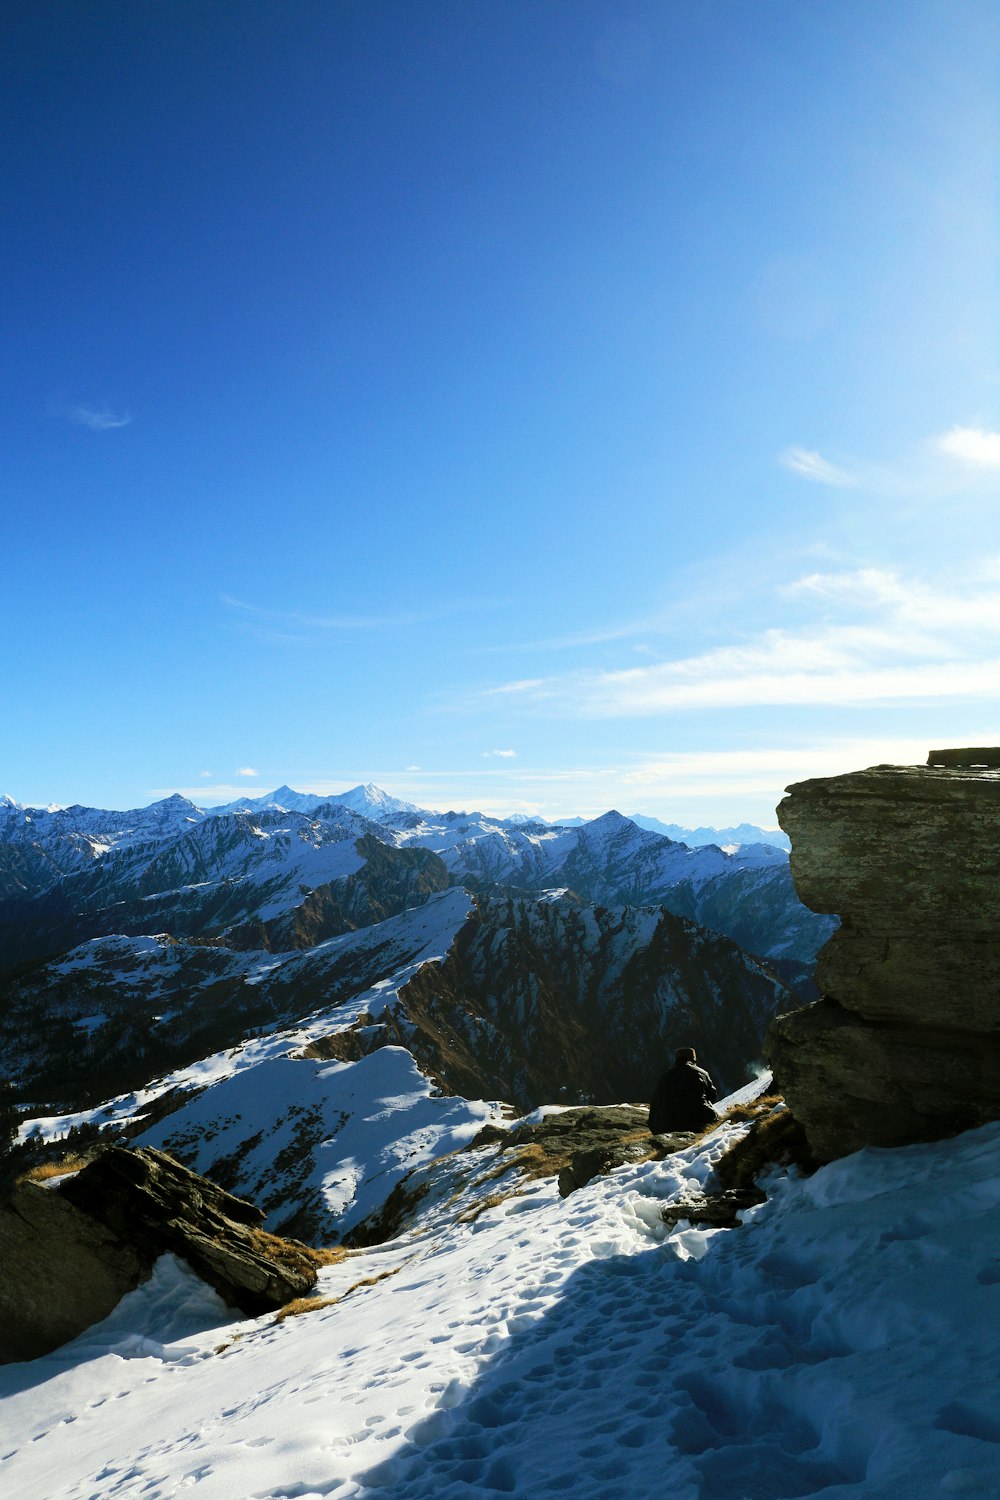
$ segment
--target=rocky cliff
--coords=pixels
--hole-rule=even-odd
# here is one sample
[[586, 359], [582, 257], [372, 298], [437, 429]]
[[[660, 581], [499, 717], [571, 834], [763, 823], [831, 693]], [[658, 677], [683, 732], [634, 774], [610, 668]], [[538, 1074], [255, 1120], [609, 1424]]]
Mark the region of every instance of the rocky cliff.
[[778, 808], [779, 823], [792, 840], [791, 870], [800, 899], [814, 911], [839, 914], [842, 924], [819, 954], [816, 977], [822, 1000], [815, 1005], [777, 1018], [770, 1027], [767, 1045], [775, 1076], [819, 1159], [832, 1159], [867, 1144], [892, 1145], [940, 1137], [1000, 1116], [1000, 752], [932, 752], [928, 766], [887, 766], [794, 784]]

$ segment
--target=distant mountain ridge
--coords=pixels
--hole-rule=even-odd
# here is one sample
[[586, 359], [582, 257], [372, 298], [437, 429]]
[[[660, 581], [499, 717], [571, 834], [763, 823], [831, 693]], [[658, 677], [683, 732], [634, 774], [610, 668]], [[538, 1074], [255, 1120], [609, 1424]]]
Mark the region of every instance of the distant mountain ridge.
[[[32, 810], [7, 799], [0, 805], [0, 967], [52, 955], [91, 938], [118, 933], [135, 936], [157, 931], [244, 948], [251, 939], [273, 947], [267, 933], [279, 919], [286, 934], [330, 934], [377, 919], [384, 906], [372, 889], [362, 903], [347, 889], [381, 844], [389, 850], [423, 851], [443, 861], [442, 879], [484, 890], [497, 887], [535, 893], [556, 887], [603, 906], [656, 903], [729, 936], [753, 953], [809, 963], [832, 927], [796, 900], [784, 852], [770, 844], [688, 846], [611, 811], [576, 827], [466, 812], [435, 813], [397, 799], [368, 783], [333, 798], [318, 799], [286, 789], [224, 809], [204, 810], [177, 793], [145, 808], [119, 812], [81, 807]], [[358, 850], [362, 839], [375, 839], [365, 855]], [[281, 800], [303, 803], [302, 808], [284, 809]]]
[[[4, 815], [19, 814], [37, 822], [38, 817], [86, 813], [100, 820], [103, 828], [144, 826], [153, 815], [162, 818], [177, 816], [200, 819], [236, 812], [254, 812], [276, 809], [310, 814], [325, 804], [344, 805], [374, 821], [406, 814], [435, 819], [462, 817], [505, 827], [579, 827], [591, 820], [580, 817], [549, 819], [517, 812], [504, 818], [479, 812], [441, 813], [398, 798], [373, 783], [364, 783], [337, 794], [301, 793], [284, 784], [271, 793], [241, 797], [227, 803], [202, 806], [177, 793], [142, 808], [119, 812], [53, 804], [43, 808], [22, 805], [8, 795], [0, 795], [0, 837]], [[789, 839], [779, 828], [763, 829], [747, 822], [723, 828], [704, 826], [691, 829], [639, 813], [625, 815], [636, 825], [692, 847], [759, 843], [789, 849]]]
[[766, 829], [744, 822], [737, 825], [721, 828], [702, 826], [692, 828], [666, 823], [656, 818], [637, 813], [628, 815], [637, 826], [663, 835], [692, 847], [715, 844], [721, 847], [759, 843], [769, 845], [786, 850], [790, 850], [790, 839], [780, 828]]

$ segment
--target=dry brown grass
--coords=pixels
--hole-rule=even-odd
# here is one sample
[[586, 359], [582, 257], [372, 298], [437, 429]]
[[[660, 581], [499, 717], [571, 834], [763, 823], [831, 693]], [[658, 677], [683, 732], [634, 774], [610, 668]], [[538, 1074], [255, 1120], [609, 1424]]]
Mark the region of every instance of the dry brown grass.
[[490, 1209], [497, 1207], [512, 1198], [521, 1196], [515, 1192], [508, 1193], [493, 1193], [480, 1200], [469, 1208], [456, 1216], [455, 1224], [472, 1224], [484, 1213]]
[[[501, 1176], [512, 1167], [517, 1168], [531, 1180], [558, 1175], [563, 1168], [571, 1165], [572, 1159], [580, 1149], [579, 1142], [571, 1137], [551, 1137], [547, 1139], [531, 1141], [515, 1146], [505, 1153], [504, 1163], [485, 1178]], [[612, 1146], [641, 1144], [648, 1147], [648, 1156], [653, 1157], [656, 1148], [648, 1129], [644, 1126], [615, 1135], [614, 1142], [608, 1142], [609, 1150]]]
[[787, 1108], [776, 1108], [782, 1101], [779, 1095], [771, 1095], [765, 1100], [754, 1101], [759, 1107], [752, 1117], [749, 1131], [727, 1151], [716, 1164], [715, 1174], [724, 1190], [754, 1187], [759, 1176], [771, 1167], [796, 1165], [806, 1172], [814, 1171], [817, 1165], [810, 1153], [803, 1128]]
[[252, 1246], [261, 1254], [272, 1258], [284, 1265], [302, 1271], [340, 1263], [349, 1257], [352, 1252], [344, 1247], [315, 1248], [298, 1241], [281, 1237], [260, 1229], [254, 1228], [248, 1231]]
[[395, 1267], [376, 1275], [360, 1279], [337, 1296], [312, 1298], [304, 1297], [294, 1299], [281, 1308], [275, 1315], [273, 1321], [276, 1325], [287, 1319], [335, 1305], [345, 1300], [359, 1289], [375, 1285], [399, 1273], [402, 1267]]
[[87, 1165], [92, 1158], [84, 1155], [69, 1155], [57, 1161], [47, 1162], [35, 1165], [18, 1180], [39, 1183], [77, 1172]]
[[765, 1114], [769, 1114], [779, 1105], [783, 1103], [782, 1095], [778, 1093], [771, 1093], [752, 1100], [744, 1104], [732, 1106], [721, 1118], [728, 1122], [737, 1123], [751, 1121]]

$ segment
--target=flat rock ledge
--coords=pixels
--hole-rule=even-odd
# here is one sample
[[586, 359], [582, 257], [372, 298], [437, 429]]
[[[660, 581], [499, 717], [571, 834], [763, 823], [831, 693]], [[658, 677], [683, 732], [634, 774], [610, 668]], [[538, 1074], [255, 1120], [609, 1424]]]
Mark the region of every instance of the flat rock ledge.
[[252, 1317], [271, 1311], [315, 1288], [316, 1272], [309, 1264], [287, 1263], [276, 1254], [274, 1242], [259, 1230], [265, 1215], [254, 1205], [228, 1194], [161, 1151], [112, 1147], [76, 1174], [48, 1187], [21, 1181], [0, 1206], [0, 1329], [0, 1363], [33, 1358], [59, 1346], [108, 1314], [122, 1297], [146, 1279], [159, 1255], [170, 1252], [180, 1256], [231, 1305]]
[[686, 1133], [653, 1137], [648, 1130], [648, 1107], [627, 1104], [604, 1106], [579, 1106], [544, 1115], [541, 1119], [504, 1130], [486, 1126], [471, 1145], [497, 1143], [503, 1151], [527, 1147], [537, 1158], [540, 1175], [556, 1175], [560, 1194], [565, 1197], [594, 1178], [623, 1165], [663, 1157], [689, 1144], [694, 1137]]
[[804, 1128], [815, 1158], [828, 1161], [868, 1145], [892, 1146], [947, 1136], [1000, 1117], [1000, 869], [1000, 770], [979, 750], [934, 752], [929, 766], [880, 766], [838, 777], [819, 778], [792, 785], [778, 808], [778, 822], [792, 840], [791, 871], [799, 897], [811, 910], [839, 914], [841, 925], [819, 954], [816, 978], [822, 1001], [773, 1020], [764, 1045], [779, 1089]]

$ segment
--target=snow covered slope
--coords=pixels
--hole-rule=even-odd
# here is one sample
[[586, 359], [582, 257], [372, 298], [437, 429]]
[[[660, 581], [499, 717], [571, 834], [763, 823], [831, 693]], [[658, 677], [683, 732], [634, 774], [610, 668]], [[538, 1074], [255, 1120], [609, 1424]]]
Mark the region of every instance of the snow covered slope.
[[432, 1096], [432, 1086], [403, 1047], [385, 1047], [355, 1062], [322, 1062], [306, 1058], [276, 1058], [233, 1074], [142, 1135], [135, 1144], [157, 1146], [268, 1212], [267, 1229], [325, 1243], [336, 1241], [382, 1207], [394, 1187], [413, 1169], [468, 1143], [484, 1125], [502, 1119], [500, 1104], [472, 1103], [458, 1097]]
[[319, 1289], [329, 1304], [300, 1317], [239, 1321], [179, 1263], [165, 1256], [150, 1282], [72, 1344], [41, 1360], [0, 1369], [0, 1444], [6, 1489], [20, 1500], [162, 1500], [196, 1490], [199, 1500], [376, 1500], [466, 1500], [494, 1494], [584, 1500], [930, 1500], [943, 1495], [997, 1495], [1000, 1239], [1000, 1125], [935, 1145], [859, 1153], [806, 1178], [774, 1179], [768, 1200], [734, 1230], [665, 1229], [659, 1210], [703, 1185], [734, 1126], [722, 1126], [706, 1143], [663, 1161], [619, 1169], [561, 1201], [551, 1179], [531, 1184], [491, 1207], [483, 1184], [479, 1216], [462, 1223], [430, 1218], [422, 1229], [323, 1270]]

